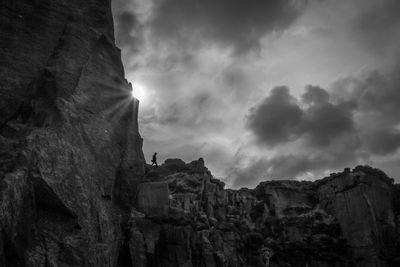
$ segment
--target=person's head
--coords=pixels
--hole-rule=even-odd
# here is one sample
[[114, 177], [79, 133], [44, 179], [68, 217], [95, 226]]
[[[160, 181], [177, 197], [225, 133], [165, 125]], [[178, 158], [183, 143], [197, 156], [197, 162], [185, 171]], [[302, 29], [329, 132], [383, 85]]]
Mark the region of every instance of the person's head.
[[155, 152], [154, 155], [157, 155], [157, 152]]

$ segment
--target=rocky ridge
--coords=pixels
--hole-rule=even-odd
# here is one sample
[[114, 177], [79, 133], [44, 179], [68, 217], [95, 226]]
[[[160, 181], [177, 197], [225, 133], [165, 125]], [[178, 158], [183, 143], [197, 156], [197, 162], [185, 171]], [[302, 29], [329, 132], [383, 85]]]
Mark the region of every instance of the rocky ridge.
[[140, 187], [138, 206], [131, 214], [128, 227], [132, 241], [129, 245], [133, 266], [396, 266], [400, 265], [399, 242], [399, 196], [392, 180], [379, 170], [366, 166], [359, 166], [314, 182], [286, 181], [268, 181], [260, 183], [254, 190], [245, 188], [238, 190], [224, 189], [224, 184], [211, 176], [202, 159], [186, 164], [178, 159], [170, 159], [158, 168], [150, 168], [145, 176], [147, 180]]

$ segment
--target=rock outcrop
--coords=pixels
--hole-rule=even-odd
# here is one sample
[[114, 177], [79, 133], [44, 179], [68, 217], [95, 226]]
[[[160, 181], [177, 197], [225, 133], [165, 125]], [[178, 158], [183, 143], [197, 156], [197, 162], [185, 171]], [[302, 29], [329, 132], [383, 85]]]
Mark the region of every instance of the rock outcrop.
[[114, 43], [113, 24], [109, 0], [4, 0], [0, 5], [0, 267], [133, 266], [199, 266], [400, 266], [400, 188], [381, 171], [367, 167], [357, 167], [314, 182], [282, 181], [263, 182], [254, 189], [224, 190], [224, 182], [214, 179], [201, 158], [188, 164], [178, 159], [170, 159], [157, 169], [145, 165], [142, 150], [142, 140], [138, 131], [138, 101], [131, 97], [131, 87], [125, 79], [119, 50]]
[[[273, 181], [263, 182], [254, 189], [226, 190], [222, 182], [213, 178], [202, 159], [186, 164], [179, 159], [168, 160], [158, 168], [148, 167], [146, 179], [141, 187], [144, 192], [139, 194], [145, 203], [149, 191], [154, 192], [161, 201], [156, 201], [132, 213], [127, 227], [131, 234], [128, 238], [135, 244], [129, 247], [132, 258], [133, 266], [400, 266], [399, 228], [400, 217], [398, 193], [392, 179], [388, 178], [382, 171], [365, 166], [359, 166], [314, 182], [284, 181]], [[156, 209], [164, 212], [153, 213]], [[169, 198], [169, 206], [165, 201]]]
[[131, 87], [125, 79], [119, 50], [115, 45], [110, 0], [90, 0], [86, 1], [70, 0], [16, 0], [0, 2], [0, 219], [0, 266], [117, 266], [119, 252], [123, 246], [123, 234], [120, 226], [124, 219], [124, 210], [129, 210], [134, 203], [137, 185], [144, 175], [144, 163], [137, 121], [138, 101], [131, 97]]

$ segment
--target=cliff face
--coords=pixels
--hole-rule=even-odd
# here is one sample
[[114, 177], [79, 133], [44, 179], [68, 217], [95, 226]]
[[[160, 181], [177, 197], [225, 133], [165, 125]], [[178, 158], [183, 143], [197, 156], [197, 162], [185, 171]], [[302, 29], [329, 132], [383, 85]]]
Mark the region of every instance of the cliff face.
[[[201, 159], [188, 164], [178, 160], [169, 160], [157, 169], [149, 169], [146, 180], [139, 190], [138, 212], [132, 212], [130, 216], [128, 249], [135, 266], [396, 266], [400, 265], [399, 240], [399, 211], [398, 193], [392, 181], [382, 172], [373, 168], [360, 166], [314, 182], [282, 181], [263, 182], [254, 189], [225, 190], [223, 183], [212, 178]], [[150, 197], [151, 193], [158, 197]]]
[[12, 267], [19, 266], [45, 267], [52, 266], [303, 266], [400, 266], [399, 242], [400, 232], [399, 190], [383, 172], [367, 167], [358, 167], [315, 182], [277, 181], [264, 182], [254, 189], [226, 190], [222, 182], [214, 179], [201, 159], [187, 164], [180, 160], [168, 160], [159, 168], [145, 168], [137, 122], [138, 102], [130, 97], [131, 88], [125, 79], [119, 51], [114, 42], [110, 0], [14, 0], [8, 0], [0, 3], [0, 253], [0, 266]]
[[87, 1], [69, 0], [47, 0], [33, 1], [18, 0], [14, 1], [2, 1], [0, 5], [0, 82], [0, 266], [116, 266], [122, 236], [120, 224], [123, 219], [123, 211], [134, 204], [136, 183], [142, 179], [144, 172], [144, 163], [137, 123], [138, 101], [131, 98], [131, 88], [125, 79], [119, 51], [114, 44], [113, 25], [109, 0], [91, 0]]

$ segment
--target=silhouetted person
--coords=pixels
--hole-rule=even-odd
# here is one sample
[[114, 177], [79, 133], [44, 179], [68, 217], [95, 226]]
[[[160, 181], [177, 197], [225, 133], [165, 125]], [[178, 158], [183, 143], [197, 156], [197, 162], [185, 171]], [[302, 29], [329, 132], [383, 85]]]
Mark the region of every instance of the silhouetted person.
[[155, 152], [152, 157], [152, 161], [151, 159], [152, 165], [151, 163], [152, 167], [154, 164], [157, 168], [158, 167], [157, 160], [157, 153]]

